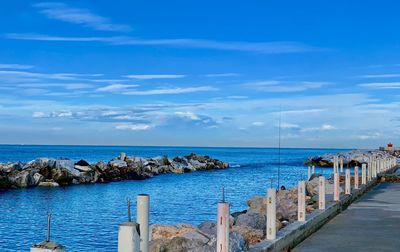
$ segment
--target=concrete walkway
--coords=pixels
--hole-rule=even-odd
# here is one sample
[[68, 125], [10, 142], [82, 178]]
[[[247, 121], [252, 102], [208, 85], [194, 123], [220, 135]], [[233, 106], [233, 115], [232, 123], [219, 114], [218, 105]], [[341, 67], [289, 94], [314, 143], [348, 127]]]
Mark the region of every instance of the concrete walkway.
[[349, 251], [353, 252], [358, 251], [400, 251], [400, 184], [396, 184], [382, 183], [366, 194], [349, 206], [349, 208], [337, 216], [312, 235], [297, 246], [293, 251], [297, 252], [310, 251], [320, 251], [324, 252], [333, 251]]

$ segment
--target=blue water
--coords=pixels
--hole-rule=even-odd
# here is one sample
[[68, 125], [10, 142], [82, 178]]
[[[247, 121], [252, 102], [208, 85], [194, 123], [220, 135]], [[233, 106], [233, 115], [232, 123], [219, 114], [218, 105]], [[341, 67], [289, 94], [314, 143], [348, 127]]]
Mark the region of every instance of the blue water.
[[[216, 216], [216, 204], [220, 198], [220, 190], [223, 185], [226, 190], [226, 198], [232, 205], [232, 211], [239, 211], [246, 208], [246, 199], [255, 195], [263, 195], [270, 184], [270, 178], [277, 185], [278, 150], [270, 148], [207, 148], [185, 147], [127, 147], [105, 146], [56, 146], [0, 145], [0, 162], [4, 162], [20, 160], [25, 162], [38, 157], [65, 157], [75, 160], [84, 159], [90, 162], [101, 160], [107, 161], [123, 152], [133, 155], [148, 157], [164, 155], [173, 156], [195, 153], [210, 156], [230, 163], [233, 167], [228, 169], [210, 172], [196, 172], [179, 175], [171, 174], [161, 175], [145, 181], [127, 181], [104, 184], [80, 185], [61, 188], [35, 188], [12, 190], [0, 192], [0, 251], [29, 251], [30, 245], [45, 239], [47, 214], [49, 210], [53, 213], [52, 239], [66, 246], [69, 251], [116, 251], [118, 224], [126, 221], [126, 197], [134, 199], [138, 193], [149, 193], [151, 198], [151, 209], [150, 222], [171, 224], [182, 223], [198, 224], [206, 220], [214, 220]], [[303, 163], [308, 156], [339, 152], [345, 150], [331, 149], [281, 149], [281, 183], [288, 187], [293, 186], [299, 181], [306, 178], [307, 170]], [[317, 172], [328, 174], [330, 170], [316, 168]]]

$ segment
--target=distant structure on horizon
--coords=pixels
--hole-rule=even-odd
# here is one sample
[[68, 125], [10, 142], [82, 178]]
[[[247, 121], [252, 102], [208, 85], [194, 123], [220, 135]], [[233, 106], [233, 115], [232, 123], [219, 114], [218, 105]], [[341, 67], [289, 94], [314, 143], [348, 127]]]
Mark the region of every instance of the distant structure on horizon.
[[378, 149], [388, 151], [392, 152], [396, 150], [393, 144], [391, 143], [389, 143], [385, 146], [387, 147], [381, 147]]

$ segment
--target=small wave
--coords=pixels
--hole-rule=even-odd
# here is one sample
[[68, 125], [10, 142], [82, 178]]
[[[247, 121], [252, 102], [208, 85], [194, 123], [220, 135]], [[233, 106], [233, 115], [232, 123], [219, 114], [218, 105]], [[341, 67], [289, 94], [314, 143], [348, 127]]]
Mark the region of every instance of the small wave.
[[230, 164], [229, 167], [233, 168], [237, 168], [242, 166], [238, 164], [237, 164]]

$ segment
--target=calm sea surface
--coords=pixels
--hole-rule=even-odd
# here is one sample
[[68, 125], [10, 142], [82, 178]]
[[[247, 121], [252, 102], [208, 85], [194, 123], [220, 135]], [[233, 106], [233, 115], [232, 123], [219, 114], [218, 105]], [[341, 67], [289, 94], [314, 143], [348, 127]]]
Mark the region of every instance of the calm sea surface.
[[[12, 190], [0, 192], [0, 251], [29, 251], [30, 245], [45, 240], [47, 215], [49, 209], [53, 214], [52, 239], [66, 246], [69, 251], [117, 251], [118, 224], [126, 221], [126, 198], [130, 197], [133, 201], [138, 193], [149, 193], [151, 198], [151, 211], [150, 222], [167, 224], [186, 223], [198, 224], [206, 220], [214, 220], [216, 216], [216, 205], [220, 197], [221, 186], [226, 187], [226, 198], [232, 205], [232, 212], [246, 209], [246, 199], [255, 195], [263, 195], [272, 180], [275, 186], [277, 182], [278, 160], [278, 150], [271, 148], [208, 148], [186, 147], [133, 147], [101, 146], [54, 146], [0, 145], [0, 162], [15, 161], [19, 160], [25, 162], [39, 157], [68, 158], [75, 160], [85, 159], [90, 162], [101, 160], [107, 161], [123, 152], [132, 155], [147, 157], [166, 155], [170, 157], [195, 153], [210, 156], [230, 163], [232, 167], [226, 170], [207, 172], [196, 172], [179, 175], [171, 174], [162, 175], [143, 181], [127, 181], [104, 184], [83, 185], [55, 188], [35, 188]], [[288, 187], [294, 186], [298, 180], [306, 179], [307, 169], [302, 163], [309, 156], [338, 152], [345, 150], [331, 149], [281, 149], [281, 183]], [[330, 169], [325, 170], [317, 168], [317, 172], [328, 174]]]

